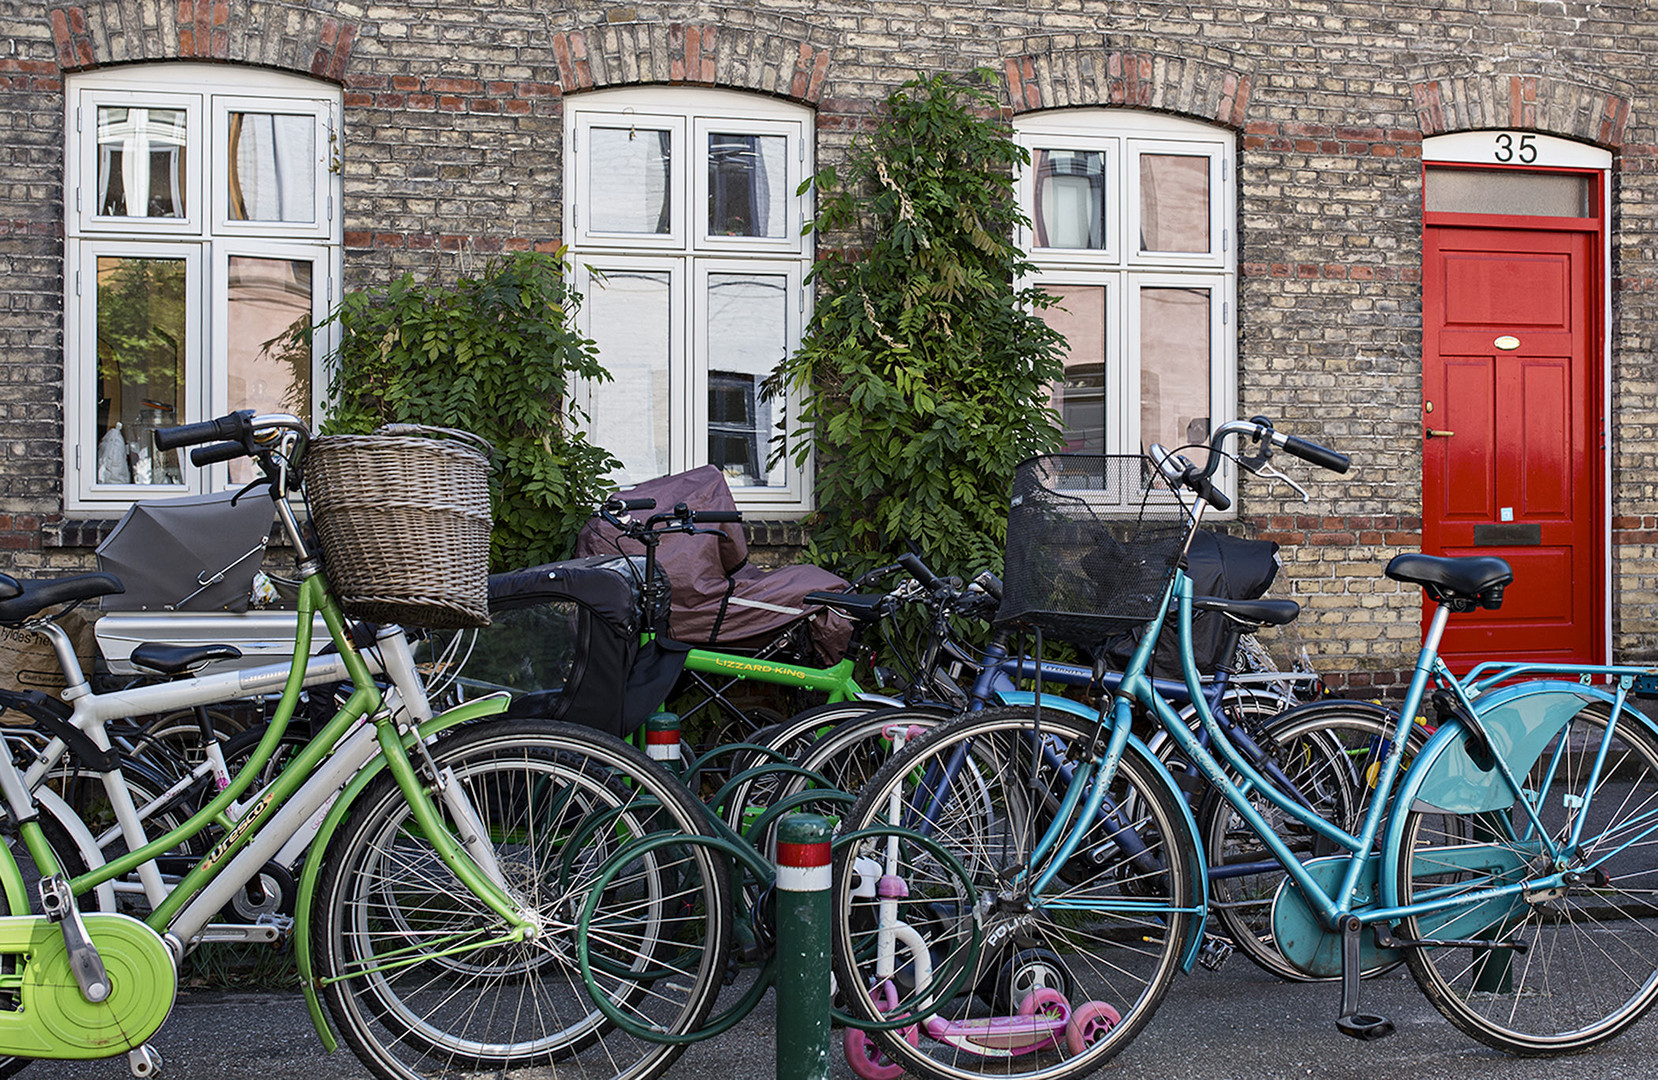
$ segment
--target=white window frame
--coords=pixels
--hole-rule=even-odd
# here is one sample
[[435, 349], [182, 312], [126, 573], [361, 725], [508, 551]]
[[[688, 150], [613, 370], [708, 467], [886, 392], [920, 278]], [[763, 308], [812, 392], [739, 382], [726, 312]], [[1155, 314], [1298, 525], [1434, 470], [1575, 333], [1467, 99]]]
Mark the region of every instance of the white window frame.
[[[689, 460], [694, 451], [689, 400], [686, 385], [687, 356], [686, 339], [688, 292], [685, 267], [681, 259], [595, 253], [591, 260], [577, 260], [575, 281], [578, 293], [585, 298], [594, 295], [596, 276], [618, 272], [634, 272], [666, 275], [668, 279], [668, 351], [667, 364], [670, 392], [667, 413], [669, 426], [666, 438], [670, 469], [675, 460]], [[580, 379], [575, 385], [578, 403], [591, 414], [594, 395], [604, 393], [608, 383]], [[577, 324], [584, 336], [597, 340], [602, 338], [603, 328], [595, 324], [596, 313], [592, 304], [584, 303], [579, 310]]]
[[[199, 235], [206, 216], [202, 196], [202, 170], [204, 131], [200, 95], [161, 91], [103, 90], [89, 87], [78, 94], [70, 93], [67, 131], [73, 133], [66, 148], [66, 185], [71, 195], [65, 218], [75, 231], [131, 234], [138, 231], [150, 236], [169, 234]], [[98, 110], [106, 107], [179, 110], [186, 113], [185, 175], [184, 179], [185, 215], [179, 218], [160, 218], [98, 215], [97, 171], [101, 153], [98, 141]]]
[[310, 116], [313, 124], [313, 219], [309, 221], [243, 221], [230, 218], [230, 187], [217, 174], [214, 178], [212, 196], [214, 232], [219, 235], [242, 235], [266, 238], [279, 237], [327, 239], [332, 213], [330, 202], [331, 104], [322, 100], [251, 98], [214, 94], [212, 124], [216, 148], [220, 139], [228, 140], [229, 116], [232, 111]]
[[[186, 328], [203, 326], [202, 300], [203, 260], [199, 246], [100, 239], [79, 245], [69, 287], [79, 300], [66, 342], [86, 342], [92, 362], [72, 366], [65, 384], [66, 463], [72, 475], [79, 471], [88, 499], [130, 501], [146, 497], [162, 498], [202, 492], [201, 471], [184, 464], [181, 485], [106, 484], [97, 482], [97, 452], [100, 433], [96, 430], [97, 374], [97, 259], [108, 256], [176, 260], [185, 262]], [[186, 384], [184, 396], [174, 402], [174, 416], [180, 423], [203, 416], [202, 338], [192, 333], [185, 341]]]
[[[797, 348], [811, 309], [806, 283], [814, 246], [802, 227], [811, 215], [810, 196], [795, 193], [812, 170], [814, 119], [806, 107], [757, 94], [701, 88], [631, 87], [573, 95], [566, 99], [565, 130], [567, 191], [564, 220], [579, 293], [589, 294], [592, 272], [620, 268], [671, 272], [669, 472], [682, 471], [708, 463], [709, 344], [706, 319], [706, 287], [709, 273], [782, 274], [788, 283], [786, 348]], [[627, 124], [675, 132], [670, 170], [672, 226], [667, 234], [624, 234], [592, 231], [588, 211], [592, 181], [585, 164], [591, 130]], [[782, 237], [715, 237], [708, 228], [707, 138], [725, 132], [786, 137], [787, 215]], [[813, 509], [811, 460], [797, 467], [791, 447], [783, 461], [784, 483], [759, 487], [732, 485], [740, 507], [787, 518]], [[584, 334], [594, 338], [591, 307], [584, 304], [577, 319]], [[784, 404], [790, 435], [798, 428], [798, 405], [792, 398]], [[603, 383], [577, 388], [583, 404], [605, 391]]]
[[[114, 485], [97, 483], [97, 258], [110, 255], [182, 259], [187, 267], [186, 384], [173, 416], [180, 423], [204, 420], [228, 411], [227, 311], [228, 259], [235, 254], [310, 261], [314, 265], [312, 321], [322, 318], [339, 302], [343, 237], [338, 137], [342, 92], [317, 80], [248, 67], [162, 62], [66, 76], [64, 219], [66, 225], [64, 423], [64, 506], [69, 513], [115, 514], [131, 501], [222, 489], [229, 485], [227, 466], [199, 469], [184, 460], [182, 485]], [[316, 220], [305, 222], [228, 222], [228, 190], [217, 162], [231, 109], [311, 116], [316, 126]], [[102, 106], [181, 109], [187, 115], [183, 218], [113, 217], [96, 214], [98, 168], [97, 111]], [[313, 342], [312, 415], [319, 417], [327, 381], [323, 361], [333, 343], [331, 330]]]
[[[1015, 119], [1015, 141], [1034, 157], [1037, 149], [1103, 150], [1107, 156], [1110, 214], [1106, 250], [1035, 247], [1034, 225], [1022, 226], [1018, 238], [1034, 265], [1025, 283], [1035, 285], [1108, 286], [1106, 351], [1108, 407], [1105, 453], [1141, 453], [1140, 288], [1164, 286], [1210, 289], [1210, 430], [1237, 415], [1235, 310], [1237, 290], [1236, 236], [1237, 202], [1232, 179], [1237, 150], [1235, 135], [1221, 128], [1182, 118], [1116, 108], [1079, 108], [1024, 114]], [[1209, 158], [1210, 252], [1139, 252], [1139, 156], [1149, 153], [1170, 153]], [[1034, 169], [1024, 168], [1015, 182], [1020, 205], [1028, 214], [1034, 206]], [[1230, 495], [1236, 493], [1236, 468], [1227, 460], [1216, 475], [1219, 486]]]

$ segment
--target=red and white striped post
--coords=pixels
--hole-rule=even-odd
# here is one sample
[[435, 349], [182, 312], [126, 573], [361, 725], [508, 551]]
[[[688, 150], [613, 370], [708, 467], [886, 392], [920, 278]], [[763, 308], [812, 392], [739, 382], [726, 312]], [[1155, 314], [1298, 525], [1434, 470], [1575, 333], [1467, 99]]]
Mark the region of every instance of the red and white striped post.
[[830, 953], [831, 823], [821, 815], [796, 813], [783, 817], [778, 828], [776, 894], [777, 932], [777, 1001], [776, 1076], [793, 1080], [828, 1080], [830, 1049]]
[[677, 775], [682, 768], [680, 718], [674, 712], [660, 711], [651, 715], [646, 722], [646, 755]]

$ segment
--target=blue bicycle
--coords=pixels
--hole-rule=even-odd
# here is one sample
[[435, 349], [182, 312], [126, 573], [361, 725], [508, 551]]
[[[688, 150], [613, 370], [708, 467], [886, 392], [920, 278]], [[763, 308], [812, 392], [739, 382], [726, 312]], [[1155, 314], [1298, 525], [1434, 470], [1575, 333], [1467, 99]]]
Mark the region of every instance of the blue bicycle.
[[[1338, 1030], [1359, 1039], [1382, 1038], [1392, 1024], [1358, 1008], [1362, 972], [1402, 960], [1431, 1001], [1462, 1030], [1508, 1053], [1538, 1055], [1579, 1052], [1626, 1029], [1658, 998], [1658, 728], [1631, 707], [1632, 694], [1658, 680], [1642, 669], [1497, 667], [1458, 681], [1437, 658], [1437, 644], [1452, 611], [1499, 604], [1512, 573], [1501, 559], [1400, 556], [1387, 567], [1391, 579], [1422, 586], [1438, 605], [1399, 715], [1409, 719], [1430, 702], [1439, 725], [1406, 767], [1409, 720], [1386, 723], [1369, 755], [1332, 776], [1363, 809], [1355, 819], [1281, 791], [1231, 743], [1204, 698], [1189, 646], [1194, 599], [1179, 558], [1205, 507], [1226, 504], [1211, 479], [1228, 439], [1249, 437], [1257, 457], [1278, 449], [1340, 472], [1347, 459], [1257, 420], [1222, 425], [1202, 469], [1154, 448], [1150, 458], [1050, 457], [1022, 465], [1015, 487], [1003, 620], [1079, 641], [1097, 641], [1128, 623], [1155, 629], [1174, 610], [1181, 629], [1184, 674], [1207, 746], [1147, 676], [1154, 634], [1145, 634], [1114, 697], [1096, 719], [1048, 707], [987, 708], [924, 733], [881, 769], [844, 820], [843, 830], [898, 823], [947, 848], [973, 874], [978, 900], [972, 906], [922, 847], [893, 837], [844, 847], [835, 864], [837, 978], [852, 1011], [881, 1024], [868, 1065], [937, 1077], [1075, 1077], [1102, 1065], [1146, 1025], [1176, 970], [1193, 966], [1204, 938], [1209, 868], [1218, 863], [1173, 775], [1133, 731], [1136, 709], [1150, 713], [1253, 840], [1238, 855], [1253, 865], [1268, 858], [1281, 876], [1270, 910], [1274, 944], [1288, 964], [1308, 976], [1341, 978]], [[949, 988], [978, 986], [1009, 953], [1038, 948], [1061, 959], [1067, 994], [1036, 989], [1011, 1005]], [[1172, 491], [1196, 496], [1189, 521], [1174, 514]]]

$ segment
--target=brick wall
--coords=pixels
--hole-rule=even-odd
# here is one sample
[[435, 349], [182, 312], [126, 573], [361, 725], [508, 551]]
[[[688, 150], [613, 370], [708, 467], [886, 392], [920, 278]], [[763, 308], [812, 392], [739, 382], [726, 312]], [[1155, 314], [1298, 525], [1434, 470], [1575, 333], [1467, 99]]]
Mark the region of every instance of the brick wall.
[[0, 44], [0, 247], [9, 286], [0, 305], [5, 427], [0, 446], [0, 543], [23, 568], [82, 560], [85, 529], [61, 519], [62, 71], [168, 57], [244, 62], [313, 74], [344, 86], [347, 284], [467, 266], [491, 252], [560, 244], [562, 95], [640, 82], [714, 85], [794, 98], [818, 109], [818, 163], [832, 164], [890, 90], [918, 70], [991, 68], [1009, 83], [1009, 111], [1100, 104], [1160, 109], [1224, 125], [1239, 136], [1239, 379], [1241, 413], [1263, 412], [1354, 455], [1355, 472], [1337, 481], [1313, 477], [1311, 503], [1252, 486], [1242, 502], [1244, 528], [1284, 543], [1288, 591], [1308, 608], [1300, 630], [1326, 668], [1358, 688], [1390, 683], [1417, 640], [1418, 598], [1379, 576], [1387, 557], [1420, 543], [1421, 141], [1425, 134], [1512, 126], [1589, 141], [1614, 151], [1610, 418], [1615, 648], [1623, 659], [1658, 659], [1658, 385], [1652, 361], [1658, 319], [1658, 76], [1651, 74], [1658, 33], [1646, 0], [1370, 3], [1294, 0], [1257, 4], [1098, 0], [1005, 0], [996, 4], [834, 0], [606, 5], [477, 0], [462, 4], [392, 0], [381, 4], [111, 0], [66, 5], [16, 2]]

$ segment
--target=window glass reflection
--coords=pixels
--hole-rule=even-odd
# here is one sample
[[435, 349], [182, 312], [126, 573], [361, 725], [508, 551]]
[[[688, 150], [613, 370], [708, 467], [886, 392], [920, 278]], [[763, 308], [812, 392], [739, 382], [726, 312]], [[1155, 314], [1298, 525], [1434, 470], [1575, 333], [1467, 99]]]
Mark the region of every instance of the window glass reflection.
[[1063, 380], [1051, 388], [1051, 405], [1060, 415], [1067, 452], [1106, 452], [1106, 417], [1107, 397], [1105, 381], [1107, 332], [1106, 289], [1097, 286], [1045, 285], [1045, 290], [1059, 299], [1059, 303], [1042, 311], [1045, 322], [1066, 337]]
[[782, 399], [765, 400], [759, 387], [787, 353], [787, 278], [782, 275], [712, 273], [708, 277], [709, 408], [708, 421], [708, 460], [722, 469], [733, 486], [767, 486], [785, 483], [784, 463], [767, 468], [775, 418], [783, 415]]
[[781, 239], [785, 236], [788, 192], [786, 166], [786, 138], [779, 136], [714, 133], [709, 135], [708, 158], [708, 228], [711, 235]]
[[185, 218], [186, 214], [184, 183], [187, 138], [186, 115], [184, 110], [102, 106], [97, 109], [98, 168], [96, 213], [107, 217]]
[[589, 230], [608, 233], [669, 234], [672, 228], [669, 192], [671, 176], [672, 134], [669, 130], [593, 127], [589, 132], [588, 178]]
[[305, 115], [230, 112], [228, 125], [227, 174], [230, 219], [241, 221], [308, 222], [316, 220], [315, 196], [316, 176], [315, 117]]
[[623, 464], [612, 476], [620, 486], [668, 474], [671, 427], [669, 409], [672, 388], [669, 359], [672, 342], [670, 327], [670, 275], [664, 272], [611, 270], [595, 273], [584, 303], [590, 312], [589, 329], [612, 380], [592, 385], [589, 393], [590, 441], [614, 454]]
[[182, 480], [179, 451], [156, 452], [152, 439], [153, 430], [183, 422], [180, 406], [185, 397], [188, 336], [185, 260], [104, 256], [96, 261], [97, 412], [96, 480], [102, 484], [181, 484]]
[[1210, 228], [1209, 158], [1200, 156], [1165, 154], [1143, 154], [1140, 158], [1140, 252], [1205, 253], [1211, 251]]
[[[1147, 287], [1139, 291], [1141, 382], [1141, 450], [1155, 441], [1170, 449], [1190, 444], [1205, 445], [1210, 433], [1210, 323], [1211, 291], [1205, 288]], [[1190, 455], [1199, 465], [1207, 460], [1207, 451], [1194, 449]]]
[[[310, 420], [312, 356], [309, 348], [289, 349], [276, 340], [301, 320], [309, 325], [313, 303], [313, 263], [308, 261], [232, 255], [228, 260], [227, 305], [228, 409], [253, 409], [256, 413], [285, 412]], [[240, 459], [231, 463], [231, 480], [242, 484], [254, 478], [256, 470], [251, 460]]]
[[1106, 154], [1101, 151], [1049, 150], [1037, 149], [1033, 157], [1035, 205], [1032, 215], [1037, 247], [1104, 250], [1106, 246], [1107, 194], [1105, 175]]

